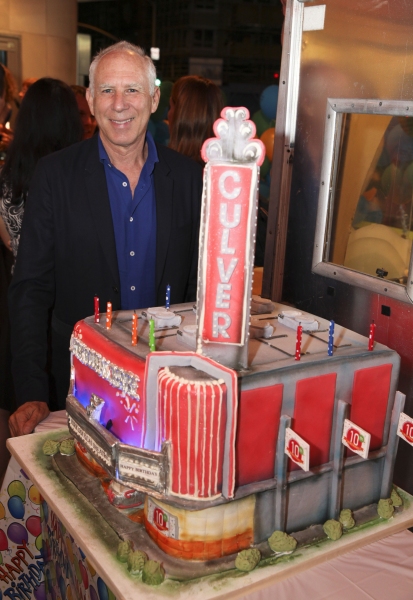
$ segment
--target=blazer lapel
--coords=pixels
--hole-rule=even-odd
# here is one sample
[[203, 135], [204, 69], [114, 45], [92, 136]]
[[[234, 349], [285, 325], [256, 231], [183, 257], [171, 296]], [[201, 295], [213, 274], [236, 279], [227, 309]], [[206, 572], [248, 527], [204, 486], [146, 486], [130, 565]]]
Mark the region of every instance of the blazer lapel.
[[103, 256], [107, 263], [109, 271], [119, 289], [120, 285], [114, 230], [104, 168], [99, 159], [97, 140], [97, 136], [95, 136], [96, 140], [91, 152], [88, 155], [85, 164], [85, 179], [87, 199], [91, 210], [93, 220]]
[[157, 145], [159, 161], [155, 166], [154, 175], [157, 226], [156, 249], [156, 290], [158, 290], [164, 270], [166, 261], [171, 230], [173, 207], [173, 179], [169, 175], [170, 170], [168, 166], [162, 159], [162, 154], [159, 147]]

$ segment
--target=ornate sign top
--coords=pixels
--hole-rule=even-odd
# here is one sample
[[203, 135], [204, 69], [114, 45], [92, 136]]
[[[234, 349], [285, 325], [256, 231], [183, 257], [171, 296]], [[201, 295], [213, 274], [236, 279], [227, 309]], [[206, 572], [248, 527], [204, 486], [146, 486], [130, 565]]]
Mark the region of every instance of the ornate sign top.
[[221, 160], [242, 163], [249, 163], [254, 162], [261, 166], [265, 157], [265, 148], [263, 143], [257, 139], [253, 139], [256, 133], [256, 128], [254, 123], [249, 120], [249, 111], [244, 107], [227, 107], [222, 110], [221, 115], [222, 118], [217, 120], [214, 125], [214, 132], [217, 138], [209, 138], [204, 143], [201, 152], [202, 157], [205, 162], [217, 160]]

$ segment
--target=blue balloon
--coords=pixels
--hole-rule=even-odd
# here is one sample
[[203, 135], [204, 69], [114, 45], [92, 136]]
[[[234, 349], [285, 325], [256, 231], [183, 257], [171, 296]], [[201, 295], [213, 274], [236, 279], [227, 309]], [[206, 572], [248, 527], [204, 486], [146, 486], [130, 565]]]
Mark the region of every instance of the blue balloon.
[[15, 495], [16, 496], [11, 496], [8, 501], [8, 508], [10, 513], [13, 518], [18, 519], [23, 519], [25, 512], [25, 508], [23, 504], [22, 500], [19, 496]]
[[108, 589], [104, 581], [99, 577], [98, 577], [97, 581], [97, 585], [99, 597], [99, 600], [108, 600], [109, 596], [108, 591]]
[[260, 97], [260, 107], [263, 114], [270, 120], [275, 119], [277, 110], [279, 86], [277, 85], [271, 85], [264, 89]]
[[44, 518], [44, 520], [47, 524], [49, 517], [49, 511], [47, 503], [44, 501], [43, 501], [41, 506]]
[[66, 586], [64, 578], [61, 576], [59, 579], [58, 583], [60, 592], [62, 597], [62, 600], [66, 600]]

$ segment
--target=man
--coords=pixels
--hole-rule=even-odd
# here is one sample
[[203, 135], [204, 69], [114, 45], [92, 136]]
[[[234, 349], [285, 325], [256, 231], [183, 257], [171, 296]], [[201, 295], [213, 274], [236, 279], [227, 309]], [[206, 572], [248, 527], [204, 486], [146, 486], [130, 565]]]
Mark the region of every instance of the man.
[[9, 296], [12, 332], [13, 372], [19, 409], [9, 418], [12, 435], [28, 434], [48, 413], [49, 392], [46, 370], [48, 342], [47, 337], [48, 314], [51, 309], [51, 368], [57, 388], [58, 407], [63, 408], [69, 384], [69, 340], [74, 323], [93, 313], [93, 297], [98, 295], [102, 313], [108, 300], [112, 302], [113, 310], [163, 305], [167, 283], [171, 285], [171, 302], [194, 301], [196, 293], [198, 233], [202, 187], [202, 169], [194, 162], [165, 147], [156, 145], [147, 130], [148, 119], [158, 106], [160, 91], [155, 85], [155, 67], [141, 49], [126, 42], [121, 42], [101, 52], [92, 62], [87, 100], [99, 127], [99, 135], [40, 160], [30, 188], [13, 280]]

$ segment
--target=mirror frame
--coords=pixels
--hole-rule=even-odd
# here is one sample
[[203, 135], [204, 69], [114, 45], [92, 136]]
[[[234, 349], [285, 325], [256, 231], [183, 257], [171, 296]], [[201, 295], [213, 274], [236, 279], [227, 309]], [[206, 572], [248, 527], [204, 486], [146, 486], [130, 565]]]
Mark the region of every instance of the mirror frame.
[[313, 273], [363, 288], [404, 302], [413, 303], [413, 245], [410, 258], [407, 281], [406, 285], [397, 283], [350, 269], [346, 267], [325, 261], [324, 257], [329, 255], [329, 249], [332, 227], [336, 183], [339, 165], [339, 156], [343, 114], [373, 114], [395, 116], [413, 116], [413, 102], [372, 99], [337, 99], [327, 98], [327, 105], [325, 131], [317, 217], [312, 266]]

